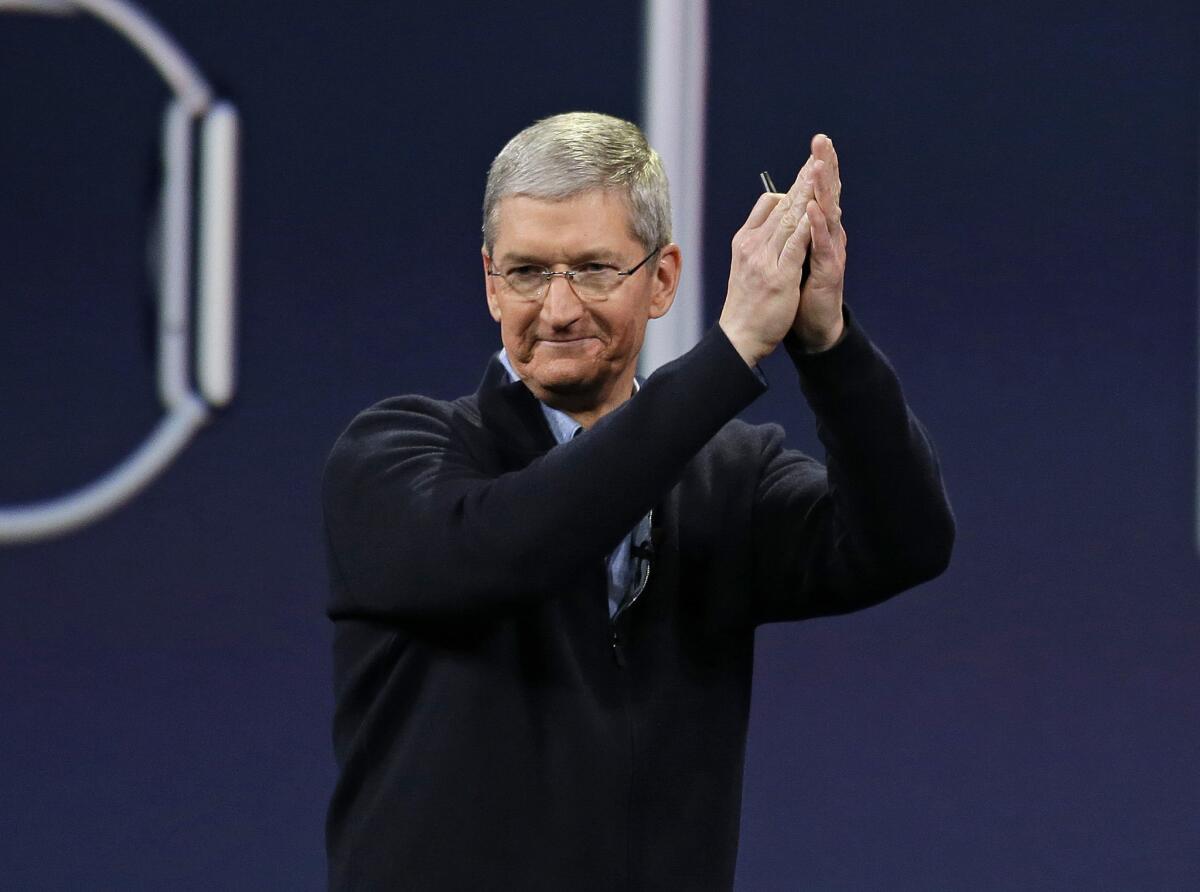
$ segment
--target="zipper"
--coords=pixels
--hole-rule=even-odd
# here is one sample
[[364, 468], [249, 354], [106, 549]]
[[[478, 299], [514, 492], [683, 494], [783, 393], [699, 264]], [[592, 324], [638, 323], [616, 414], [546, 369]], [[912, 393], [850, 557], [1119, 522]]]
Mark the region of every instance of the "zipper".
[[626, 664], [625, 658], [618, 632], [615, 622], [611, 626], [611, 645], [614, 658], [616, 665], [620, 668], [625, 668]]

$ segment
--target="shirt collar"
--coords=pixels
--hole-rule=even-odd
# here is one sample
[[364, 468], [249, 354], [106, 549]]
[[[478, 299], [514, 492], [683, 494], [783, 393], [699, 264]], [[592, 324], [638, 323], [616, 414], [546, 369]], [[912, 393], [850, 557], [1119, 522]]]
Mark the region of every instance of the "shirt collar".
[[[539, 401], [540, 406], [557, 444], [565, 443], [583, 431], [583, 426], [567, 414]], [[515, 382], [520, 380], [507, 355], [506, 350], [501, 349], [496, 356], [508, 374], [511, 381]], [[640, 388], [640, 382], [635, 378], [632, 392], [636, 394]]]

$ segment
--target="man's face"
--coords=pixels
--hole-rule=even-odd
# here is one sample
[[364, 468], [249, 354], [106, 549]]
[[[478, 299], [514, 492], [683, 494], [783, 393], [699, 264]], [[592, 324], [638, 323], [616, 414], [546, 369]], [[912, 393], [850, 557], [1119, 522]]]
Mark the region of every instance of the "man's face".
[[587, 411], [629, 397], [647, 320], [663, 315], [670, 306], [678, 279], [680, 253], [675, 245], [666, 246], [633, 275], [625, 278], [602, 302], [582, 301], [564, 277], [553, 277], [539, 301], [522, 301], [514, 296], [501, 278], [486, 275], [489, 268], [502, 272], [524, 264], [560, 270], [590, 262], [605, 263], [625, 271], [639, 262], [648, 251], [631, 233], [628, 204], [619, 194], [606, 190], [591, 190], [561, 201], [546, 201], [518, 195], [506, 197], [499, 204], [499, 222], [491, 259], [484, 253], [483, 261], [489, 311], [501, 327], [501, 338], [514, 369], [538, 399], [569, 411]]

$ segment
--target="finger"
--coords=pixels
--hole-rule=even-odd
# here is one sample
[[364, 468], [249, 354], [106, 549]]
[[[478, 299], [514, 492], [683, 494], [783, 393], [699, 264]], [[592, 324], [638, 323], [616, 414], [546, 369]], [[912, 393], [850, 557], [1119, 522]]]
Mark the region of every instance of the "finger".
[[824, 134], [819, 133], [814, 136], [811, 143], [811, 152], [814, 157], [824, 161], [837, 173], [839, 169], [838, 157], [831, 138]]
[[806, 213], [810, 220], [811, 264], [813, 274], [818, 276], [827, 283], [841, 280], [845, 268], [844, 236], [839, 240], [838, 234], [831, 231], [828, 225], [828, 220], [814, 200], [809, 205]]
[[827, 219], [830, 230], [835, 236], [841, 227], [841, 210], [836, 189], [835, 172], [822, 161], [822, 166], [814, 184], [814, 197], [823, 215]]
[[764, 222], [775, 207], [784, 196], [782, 193], [772, 193], [768, 192], [760, 195], [742, 227], [742, 231], [756, 229]]
[[835, 185], [834, 191], [840, 200], [841, 188], [839, 160], [831, 138], [824, 134], [816, 134], [813, 138], [811, 144], [813, 157], [817, 158], [825, 162], [826, 166], [832, 170], [832, 179]]
[[811, 171], [814, 160], [811, 155], [799, 171], [793, 183], [764, 223], [766, 227], [775, 227], [788, 212], [794, 210], [788, 220], [792, 229], [796, 225], [807, 201], [811, 177]]
[[776, 257], [780, 256], [788, 240], [798, 229], [806, 206], [813, 196], [813, 180], [823, 163], [810, 157], [797, 176], [796, 180], [789, 192], [768, 218], [763, 228], [770, 233], [770, 252]]
[[802, 216], [799, 224], [782, 246], [779, 255], [779, 267], [786, 274], [792, 276], [799, 285], [803, 271], [804, 263], [808, 255], [810, 243], [810, 219], [806, 212]]

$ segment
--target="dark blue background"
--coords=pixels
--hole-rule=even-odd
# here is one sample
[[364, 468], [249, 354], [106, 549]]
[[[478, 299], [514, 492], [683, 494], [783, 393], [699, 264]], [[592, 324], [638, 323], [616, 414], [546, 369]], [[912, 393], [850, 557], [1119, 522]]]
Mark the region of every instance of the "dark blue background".
[[[753, 203], [760, 168], [782, 180], [803, 161], [812, 132], [830, 132], [841, 154], [850, 245], [849, 300], [899, 370], [910, 400], [937, 440], [961, 532], [951, 571], [923, 589], [856, 616], [764, 629], [760, 636], [738, 875], [739, 889], [1184, 888], [1200, 878], [1200, 578], [1195, 541], [1197, 393], [1197, 18], [1190, 2], [1074, 5], [799, 5], [780, 2], [718, 5], [712, 10], [705, 292], [710, 321], [721, 305], [729, 239]], [[478, 262], [478, 213], [486, 164], [508, 136], [540, 115], [581, 107], [637, 118], [640, 104], [640, 5], [474, 4], [146, 2], [241, 111], [245, 126], [240, 391], [236, 400], [133, 505], [65, 539], [0, 552], [0, 887], [27, 889], [317, 889], [323, 882], [322, 818], [331, 783], [329, 644], [317, 487], [327, 448], [354, 412], [383, 396], [412, 390], [448, 397], [472, 389], [498, 336], [484, 306]], [[124, 456], [156, 420], [145, 245], [164, 88], [132, 48], [95, 22], [0, 16], [0, 504], [50, 496], [89, 480]], [[768, 361], [772, 390], [746, 414], [785, 423], [796, 446], [817, 448], [785, 362]]]

